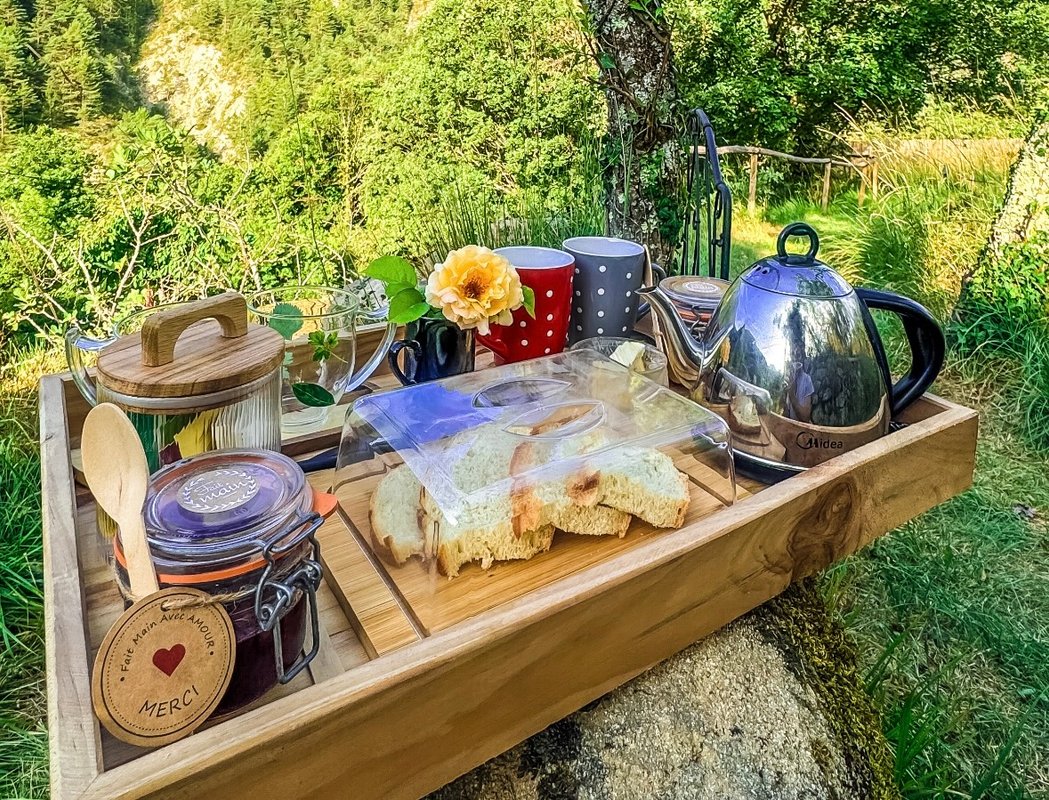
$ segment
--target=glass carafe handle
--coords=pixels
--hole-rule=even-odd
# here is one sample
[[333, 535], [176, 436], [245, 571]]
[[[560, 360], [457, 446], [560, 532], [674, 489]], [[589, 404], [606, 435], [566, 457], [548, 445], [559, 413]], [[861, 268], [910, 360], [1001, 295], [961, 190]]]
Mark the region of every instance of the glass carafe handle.
[[382, 339], [369, 359], [354, 374], [348, 381], [345, 389], [347, 393], [357, 388], [373, 374], [379, 363], [385, 359], [396, 332], [396, 324], [388, 323]]
[[97, 340], [83, 335], [78, 327], [74, 326], [65, 333], [65, 350], [67, 361], [73, 381], [89, 404], [93, 406], [97, 404], [97, 393], [94, 383], [89, 375], [84, 359], [84, 352], [93, 352], [97, 353], [112, 343], [114, 339]]

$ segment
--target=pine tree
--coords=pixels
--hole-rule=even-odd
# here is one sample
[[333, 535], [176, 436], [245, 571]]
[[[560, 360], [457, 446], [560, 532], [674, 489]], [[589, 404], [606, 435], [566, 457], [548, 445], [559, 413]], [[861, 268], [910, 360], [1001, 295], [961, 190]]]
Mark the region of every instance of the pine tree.
[[49, 0], [38, 4], [33, 26], [44, 69], [44, 99], [52, 125], [60, 125], [89, 119], [101, 109], [101, 87], [104, 71], [97, 24], [91, 12], [78, 0]]
[[13, 130], [24, 127], [33, 121], [37, 98], [33, 80], [33, 64], [29, 59], [30, 53], [26, 39], [26, 17], [24, 9], [14, 0], [0, 0], [0, 139]]

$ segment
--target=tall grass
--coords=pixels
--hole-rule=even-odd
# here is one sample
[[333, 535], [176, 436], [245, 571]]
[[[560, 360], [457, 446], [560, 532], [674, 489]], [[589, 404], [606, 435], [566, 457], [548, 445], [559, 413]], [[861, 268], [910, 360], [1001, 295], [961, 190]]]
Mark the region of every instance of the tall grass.
[[[1030, 450], [1013, 431], [1011, 422], [992, 407], [985, 412], [978, 454], [975, 488], [915, 520], [833, 569], [824, 585], [830, 601], [858, 641], [870, 667], [867, 681], [886, 718], [886, 733], [896, 748], [897, 774], [906, 798], [1049, 797], [1049, 764], [1043, 757], [1049, 748], [1049, 597], [1044, 590], [1049, 573], [1049, 548], [1045, 547], [1049, 509], [1049, 474], [1045, 458]], [[952, 370], [947, 390], [969, 392]]]
[[[896, 778], [905, 798], [1049, 798], [1049, 592], [1049, 340], [1046, 322], [1020, 322], [996, 297], [959, 323], [952, 316], [963, 279], [981, 257], [1005, 189], [1008, 159], [973, 158], [960, 147], [943, 163], [909, 152], [885, 159], [881, 194], [858, 208], [855, 192], [840, 192], [825, 213], [804, 197], [780, 203], [764, 211], [771, 237], [778, 226], [799, 218], [811, 222], [821, 234], [823, 259], [856, 283], [884, 287], [915, 297], [946, 322], [970, 326], [972, 331], [952, 329], [953, 348], [948, 357], [948, 370], [934, 390], [982, 408], [976, 488], [906, 525], [830, 571], [822, 582], [829, 601], [857, 641], [868, 668], [868, 687], [883, 711], [886, 735], [894, 746]], [[878, 320], [897, 368], [906, 352], [898, 330], [884, 319]], [[772, 252], [773, 240], [760, 244], [756, 222], [747, 224], [748, 248]], [[1028, 256], [1010, 265], [1030, 282], [1038, 277]]]
[[42, 602], [42, 568], [39, 461], [34, 445], [36, 437], [26, 422], [24, 403], [9, 400], [0, 414], [0, 797], [41, 797], [47, 794], [47, 738], [44, 726]]
[[527, 244], [560, 249], [564, 240], [571, 237], [603, 234], [605, 227], [605, 213], [599, 187], [595, 185], [591, 196], [566, 209], [549, 209], [541, 198], [529, 193], [499, 199], [487, 192], [474, 192], [457, 185], [443, 198], [435, 213], [424, 222], [422, 238], [427, 266], [441, 261], [449, 251], [470, 244], [478, 244], [492, 248]]

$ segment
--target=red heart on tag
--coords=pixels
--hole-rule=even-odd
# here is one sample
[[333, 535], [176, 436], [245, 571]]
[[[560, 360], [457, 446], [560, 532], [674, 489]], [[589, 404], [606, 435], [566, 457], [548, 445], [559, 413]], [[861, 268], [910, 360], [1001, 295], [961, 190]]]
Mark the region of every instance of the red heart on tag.
[[164, 673], [170, 677], [183, 659], [186, 653], [185, 648], [182, 644], [176, 644], [169, 649], [161, 648], [156, 651], [152, 658], [153, 664]]

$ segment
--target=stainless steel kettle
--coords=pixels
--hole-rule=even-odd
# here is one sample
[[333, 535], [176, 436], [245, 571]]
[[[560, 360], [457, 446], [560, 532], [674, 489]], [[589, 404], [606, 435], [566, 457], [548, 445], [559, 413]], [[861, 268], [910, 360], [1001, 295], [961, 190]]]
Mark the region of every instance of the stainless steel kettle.
[[[936, 320], [917, 302], [889, 292], [852, 287], [842, 276], [816, 258], [820, 241], [814, 229], [805, 223], [793, 223], [780, 231], [776, 254], [755, 263], [731, 283], [699, 342], [693, 338], [670, 300], [657, 287], [639, 290], [647, 295], [659, 324], [661, 337], [672, 359], [696, 369], [699, 377], [691, 387], [691, 398], [722, 416], [733, 432], [733, 447], [743, 468], [777, 477], [803, 470], [888, 433], [892, 417], [924, 393], [941, 369], [945, 350], [944, 336]], [[900, 317], [910, 346], [912, 362], [908, 373], [893, 385], [885, 352], [870, 312], [871, 308], [893, 312]], [[804, 255], [786, 253], [787, 239], [793, 236], [808, 237], [809, 248]]]

